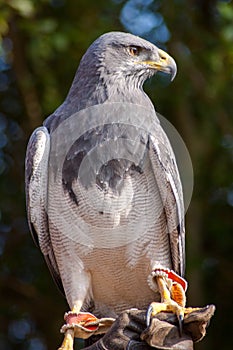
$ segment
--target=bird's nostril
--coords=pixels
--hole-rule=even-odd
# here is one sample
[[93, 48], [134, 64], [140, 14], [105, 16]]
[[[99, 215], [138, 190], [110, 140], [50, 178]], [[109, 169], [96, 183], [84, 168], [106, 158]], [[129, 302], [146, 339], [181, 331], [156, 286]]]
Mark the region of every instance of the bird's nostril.
[[166, 61], [167, 59], [168, 58], [164, 55], [161, 55], [160, 58], [161, 60]]

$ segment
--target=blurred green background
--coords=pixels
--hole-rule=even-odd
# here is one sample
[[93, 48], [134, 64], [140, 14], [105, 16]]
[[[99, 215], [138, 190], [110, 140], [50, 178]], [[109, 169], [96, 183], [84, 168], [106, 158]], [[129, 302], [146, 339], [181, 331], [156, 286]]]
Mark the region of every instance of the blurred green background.
[[216, 304], [217, 311], [208, 330], [207, 337], [195, 348], [209, 350], [232, 348], [233, 328], [233, 277], [233, 103], [233, 6], [231, 1], [177, 0], [173, 1], [145, 0], [83, 0], [79, 1], [65, 0], [0, 0], [0, 219], [0, 350], [50, 350], [58, 348], [61, 338], [59, 329], [63, 321], [63, 314], [68, 308], [65, 301], [56, 288], [39, 251], [34, 245], [28, 230], [25, 213], [24, 184], [24, 161], [26, 144], [30, 133], [62, 102], [66, 95], [81, 57], [91, 42], [102, 33], [113, 30], [128, 31], [146, 38], [166, 50], [177, 60], [179, 74], [171, 85], [163, 75], [156, 76], [147, 83], [145, 88], [159, 112], [176, 127], [189, 149], [194, 168], [194, 189], [192, 201], [186, 217], [187, 229], [187, 278], [189, 282], [188, 305]]

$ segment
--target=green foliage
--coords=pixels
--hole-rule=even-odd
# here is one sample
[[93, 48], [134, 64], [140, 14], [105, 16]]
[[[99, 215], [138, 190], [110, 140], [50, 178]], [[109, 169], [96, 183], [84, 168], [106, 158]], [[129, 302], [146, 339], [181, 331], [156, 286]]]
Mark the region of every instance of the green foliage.
[[233, 243], [232, 234], [233, 181], [232, 177], [233, 155], [233, 126], [232, 103], [233, 65], [233, 7], [231, 1], [196, 1], [188, 2], [181, 0], [172, 2], [152, 0], [105, 1], [39, 0], [0, 0], [0, 207], [0, 255], [1, 259], [0, 278], [1, 301], [0, 310], [0, 349], [35, 350], [55, 349], [60, 340], [58, 330], [63, 321], [62, 314], [68, 308], [54, 286], [40, 254], [30, 238], [26, 223], [24, 197], [24, 160], [26, 143], [32, 130], [41, 124], [44, 118], [57, 108], [66, 96], [80, 59], [91, 42], [102, 33], [113, 30], [131, 30], [160, 45], [174, 56], [178, 65], [178, 74], [174, 82], [170, 85], [164, 76], [159, 75], [146, 84], [146, 90], [152, 98], [157, 110], [174, 124], [187, 144], [193, 163], [195, 178], [193, 200], [187, 215], [187, 275], [189, 282], [189, 305], [216, 303], [218, 312], [211, 325], [207, 338], [195, 348], [209, 350], [230, 348], [231, 338], [231, 317], [233, 310], [231, 299], [233, 285], [231, 275], [233, 269], [232, 256]]

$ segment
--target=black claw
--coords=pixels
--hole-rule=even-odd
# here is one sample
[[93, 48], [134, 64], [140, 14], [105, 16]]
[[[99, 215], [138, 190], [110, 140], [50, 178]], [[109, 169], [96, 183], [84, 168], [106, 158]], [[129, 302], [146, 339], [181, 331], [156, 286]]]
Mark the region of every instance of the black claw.
[[153, 310], [153, 309], [152, 305], [150, 305], [147, 310], [146, 317], [146, 323], [147, 327], [149, 327], [151, 322], [151, 317]]
[[178, 315], [178, 325], [179, 333], [180, 337], [182, 337], [183, 323], [183, 319], [184, 319], [183, 315], [179, 314], [181, 315]]

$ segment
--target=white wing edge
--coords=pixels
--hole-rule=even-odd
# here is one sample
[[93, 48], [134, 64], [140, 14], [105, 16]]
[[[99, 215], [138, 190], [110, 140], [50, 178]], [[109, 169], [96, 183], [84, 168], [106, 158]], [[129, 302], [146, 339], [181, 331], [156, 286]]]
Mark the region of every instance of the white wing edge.
[[49, 237], [47, 218], [46, 212], [47, 204], [47, 179], [48, 163], [50, 147], [50, 137], [48, 131], [45, 127], [39, 127], [31, 135], [27, 148], [25, 166], [26, 196], [26, 203], [29, 227], [35, 242], [39, 245], [44, 255], [48, 254], [46, 243], [48, 243]]
[[36, 129], [32, 134], [29, 140], [27, 148], [25, 164], [25, 177], [26, 203], [28, 222], [31, 233], [35, 243], [39, 247], [43, 254], [46, 262], [54, 280], [61, 292], [64, 294], [64, 291], [58, 268], [54, 254], [50, 238], [49, 229], [47, 210], [47, 195], [48, 173], [48, 166], [50, 150], [50, 136], [47, 128], [43, 126]]

